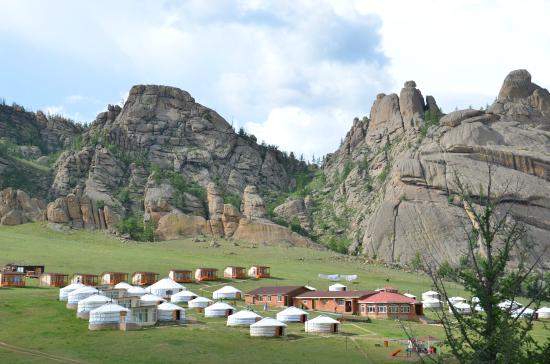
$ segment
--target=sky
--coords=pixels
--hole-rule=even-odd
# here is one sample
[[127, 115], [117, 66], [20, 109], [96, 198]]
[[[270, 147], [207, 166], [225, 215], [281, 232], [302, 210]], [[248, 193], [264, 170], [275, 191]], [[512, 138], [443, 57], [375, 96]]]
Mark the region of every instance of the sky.
[[310, 158], [334, 151], [351, 126], [354, 117], [367, 116], [377, 93], [398, 93], [406, 80], [415, 80], [423, 95], [433, 95], [445, 112], [470, 106], [484, 106], [493, 101], [505, 76], [512, 70], [525, 67], [532, 73], [533, 81], [546, 88], [550, 87], [550, 28], [547, 24], [550, 1], [536, 0], [508, 1], [452, 1], [420, 0], [414, 1], [334, 0], [250, 1], [202, 0], [176, 1], [67, 1], [0, 0], [0, 98], [23, 105], [29, 109], [64, 115], [80, 122], [90, 122], [109, 104], [122, 103], [133, 84], [166, 84], [186, 90], [200, 103], [217, 111], [236, 128], [243, 127], [262, 141]]

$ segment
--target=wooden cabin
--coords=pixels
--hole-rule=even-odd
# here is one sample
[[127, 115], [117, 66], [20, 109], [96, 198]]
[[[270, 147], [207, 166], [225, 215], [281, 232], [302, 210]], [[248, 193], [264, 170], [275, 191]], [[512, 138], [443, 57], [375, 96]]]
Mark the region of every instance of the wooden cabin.
[[59, 287], [63, 287], [67, 285], [68, 283], [68, 274], [60, 273], [44, 273], [40, 275], [39, 280], [39, 284], [42, 286]]
[[159, 274], [154, 272], [134, 272], [132, 275], [132, 283], [133, 285], [142, 286], [147, 286], [153, 284], [157, 282], [159, 277]]
[[360, 315], [376, 319], [389, 319], [412, 320], [418, 320], [418, 317], [423, 315], [423, 308], [422, 303], [395, 291], [389, 290], [380, 290], [374, 294], [363, 298], [358, 301], [360, 309]]
[[109, 285], [113, 286], [121, 282], [125, 282], [128, 281], [128, 273], [118, 272], [104, 272], [100, 274], [100, 284]]
[[10, 263], [5, 265], [2, 271], [9, 272], [15, 272], [24, 273], [27, 277], [32, 278], [39, 278], [42, 273], [44, 273], [45, 267], [44, 265], [25, 265], [13, 263]]
[[0, 287], [24, 287], [25, 285], [25, 273], [21, 272], [14, 272], [2, 271], [4, 272], [0, 272]]
[[235, 279], [242, 279], [246, 278], [246, 268], [244, 267], [233, 266], [229, 266], [224, 269], [224, 278]]
[[264, 266], [254, 265], [249, 268], [248, 272], [248, 276], [254, 278], [258, 279], [261, 278], [270, 278], [270, 267], [268, 266]]
[[98, 284], [99, 276], [95, 274], [80, 273], [76, 273], [72, 275], [71, 283], [81, 283], [88, 286], [97, 286]]
[[178, 283], [189, 283], [193, 282], [193, 271], [191, 270], [183, 270], [172, 269], [169, 273], [169, 278]]
[[376, 291], [372, 291], [366, 290], [362, 291], [356, 290], [358, 291], [313, 291], [307, 292], [297, 295], [294, 299], [294, 306], [307, 310], [314, 310], [351, 315], [359, 314], [359, 300], [377, 293]]
[[200, 282], [201, 281], [214, 281], [218, 279], [218, 269], [214, 268], [197, 268], [195, 272], [195, 280]]

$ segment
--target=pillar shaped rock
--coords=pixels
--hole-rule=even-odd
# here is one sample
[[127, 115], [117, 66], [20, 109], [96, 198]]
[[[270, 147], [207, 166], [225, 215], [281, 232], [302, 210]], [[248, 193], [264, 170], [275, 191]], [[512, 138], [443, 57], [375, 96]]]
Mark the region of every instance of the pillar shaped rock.
[[248, 185], [244, 190], [241, 209], [244, 216], [250, 219], [259, 218], [266, 218], [266, 208], [263, 200], [259, 194], [256, 186]]
[[425, 106], [424, 103], [424, 99], [420, 91], [416, 87], [416, 83], [413, 81], [406, 81], [401, 91], [399, 98], [399, 106], [402, 117], [403, 125], [405, 129], [411, 129], [409, 128], [419, 127], [423, 119]]

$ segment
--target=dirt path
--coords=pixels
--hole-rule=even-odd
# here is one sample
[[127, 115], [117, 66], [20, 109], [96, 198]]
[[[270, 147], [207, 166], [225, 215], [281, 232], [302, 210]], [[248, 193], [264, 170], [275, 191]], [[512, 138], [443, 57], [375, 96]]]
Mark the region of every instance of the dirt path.
[[24, 348], [15, 346], [4, 342], [0, 342], [0, 349], [5, 349], [5, 350], [21, 354], [38, 357], [40, 358], [47, 359], [51, 361], [63, 363], [83, 363], [83, 362], [68, 358], [66, 358], [34, 350]]

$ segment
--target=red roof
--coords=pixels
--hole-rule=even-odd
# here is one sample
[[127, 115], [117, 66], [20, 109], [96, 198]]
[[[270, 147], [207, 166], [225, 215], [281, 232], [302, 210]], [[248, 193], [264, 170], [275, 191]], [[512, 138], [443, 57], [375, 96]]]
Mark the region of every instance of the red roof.
[[353, 290], [351, 291], [313, 291], [300, 294], [295, 298], [360, 298], [371, 295], [377, 292], [368, 290]]
[[398, 293], [383, 291], [381, 291], [374, 294], [359, 300], [359, 303], [416, 303], [416, 300], [403, 295]]

